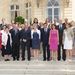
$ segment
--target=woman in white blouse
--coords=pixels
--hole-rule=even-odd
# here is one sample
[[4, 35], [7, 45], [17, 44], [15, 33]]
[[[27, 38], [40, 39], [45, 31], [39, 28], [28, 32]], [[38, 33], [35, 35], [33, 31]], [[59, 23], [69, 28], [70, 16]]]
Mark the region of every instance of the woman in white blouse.
[[31, 31], [32, 45], [32, 48], [34, 53], [34, 57], [37, 58], [38, 58], [39, 55], [40, 43], [41, 34], [39, 29], [38, 31], [37, 24], [34, 23], [33, 25], [33, 29]]
[[10, 60], [11, 50], [12, 43], [11, 34], [9, 33], [9, 29], [6, 25], [4, 28], [5, 28], [2, 32], [2, 43], [3, 49], [2, 50], [4, 51], [4, 55], [5, 61], [9, 61]]

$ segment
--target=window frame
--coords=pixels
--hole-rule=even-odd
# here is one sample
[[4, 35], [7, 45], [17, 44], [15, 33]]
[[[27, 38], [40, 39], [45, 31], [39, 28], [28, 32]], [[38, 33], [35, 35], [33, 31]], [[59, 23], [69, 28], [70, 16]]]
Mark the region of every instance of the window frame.
[[[48, 6], [48, 4], [47, 2], [47, 15], [48, 19], [50, 15], [51, 17], [51, 15], [48, 14], [48, 12], [49, 14], [48, 9], [52, 9], [52, 19], [52, 23], [54, 21], [55, 17], [55, 16], [59, 16], [60, 17], [60, 0], [59, 1], [55, 0], [56, 1], [59, 2], [59, 5], [57, 6], [51, 5], [53, 6]], [[55, 15], [54, 13], [54, 9], [57, 8], [58, 8], [58, 15]], [[47, 1], [50, 2], [50, 0]], [[55, 4], [57, 2], [53, 3]]]

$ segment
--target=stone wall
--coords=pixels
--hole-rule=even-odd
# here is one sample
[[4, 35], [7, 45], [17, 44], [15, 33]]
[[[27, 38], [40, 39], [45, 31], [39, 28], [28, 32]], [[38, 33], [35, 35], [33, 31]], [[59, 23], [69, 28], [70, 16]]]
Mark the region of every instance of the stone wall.
[[0, 3], [0, 21], [3, 17], [4, 18], [9, 22], [10, 22], [10, 7], [9, 9], [10, 4], [10, 0], [1, 0]]
[[[25, 9], [25, 3], [27, 2], [31, 2], [31, 16], [32, 20], [36, 17], [37, 19], [38, 17], [39, 21], [44, 22], [44, 21], [47, 17], [47, 0], [39, 0], [40, 2], [39, 3], [39, 7], [37, 7], [36, 2], [36, 0], [18, 0], [15, 2], [13, 2], [19, 4], [20, 8], [20, 15], [24, 17], [25, 18], [26, 18]], [[70, 0], [69, 4], [67, 7], [65, 0], [60, 0], [60, 17], [58, 18], [65, 19], [63, 18], [68, 18], [70, 20], [75, 20], [75, 0]], [[0, 3], [0, 19], [4, 18], [8, 20], [7, 21], [11, 22], [9, 21], [11, 21], [10, 8], [11, 2], [12, 4], [11, 0], [1, 0]]]
[[69, 4], [67, 5], [65, 1], [66, 0], [63, 0], [63, 6], [64, 10], [62, 11], [64, 11], [63, 15], [64, 13], [64, 18], [68, 18], [70, 22], [72, 19], [72, 1], [74, 0], [69, 0]]

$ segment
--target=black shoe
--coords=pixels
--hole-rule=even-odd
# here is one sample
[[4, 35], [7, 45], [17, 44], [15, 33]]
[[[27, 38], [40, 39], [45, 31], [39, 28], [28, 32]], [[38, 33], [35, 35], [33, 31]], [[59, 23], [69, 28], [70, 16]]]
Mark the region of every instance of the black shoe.
[[9, 59], [5, 59], [5, 61], [11, 61]]
[[3, 58], [4, 56], [3, 52], [2, 54], [1, 54]]
[[47, 59], [47, 61], [50, 61], [50, 59]]
[[22, 61], [26, 60], [24, 59], [26, 58], [22, 58]]
[[29, 62], [31, 59], [28, 59]]
[[17, 61], [19, 61], [19, 58], [17, 58]]
[[66, 61], [66, 59], [63, 59], [63, 61]]
[[43, 61], [46, 61], [46, 59], [43, 59]]
[[14, 61], [17, 59], [13, 58], [13, 62]]
[[60, 59], [57, 60], [60, 61]]

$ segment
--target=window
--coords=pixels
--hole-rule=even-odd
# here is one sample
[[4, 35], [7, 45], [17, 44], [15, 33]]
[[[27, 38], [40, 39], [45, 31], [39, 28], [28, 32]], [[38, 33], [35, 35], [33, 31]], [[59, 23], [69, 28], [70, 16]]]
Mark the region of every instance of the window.
[[14, 5], [11, 5], [10, 9], [13, 10], [14, 10]]
[[31, 3], [29, 1], [29, 7], [31, 7]]
[[52, 8], [49, 8], [48, 11], [48, 19], [49, 17], [51, 21], [52, 19]]
[[59, 4], [60, 0], [48, 0], [47, 8], [48, 18], [50, 18], [51, 22], [52, 20], [53, 22], [55, 17], [58, 21], [59, 19], [59, 15], [60, 5]]
[[25, 4], [25, 6], [26, 10], [25, 8], [26, 14], [26, 20], [27, 18], [29, 25], [31, 22], [31, 3], [29, 2]]
[[11, 11], [11, 21], [14, 21], [15, 14], [14, 11]]
[[26, 8], [28, 8], [28, 3], [26, 3]]
[[16, 5], [16, 10], [19, 10], [19, 5]]
[[28, 10], [26, 8], [26, 19], [28, 19]]
[[19, 10], [19, 5], [11, 5], [10, 8], [10, 10], [15, 11], [15, 10]]
[[11, 17], [11, 21], [14, 21], [15, 18], [20, 15], [19, 9], [19, 5], [11, 5], [10, 8]]

